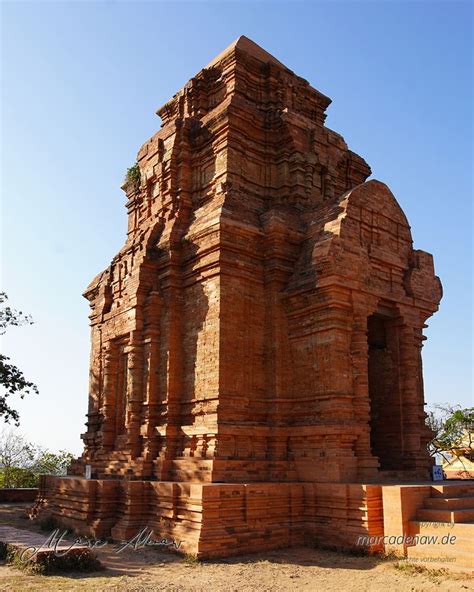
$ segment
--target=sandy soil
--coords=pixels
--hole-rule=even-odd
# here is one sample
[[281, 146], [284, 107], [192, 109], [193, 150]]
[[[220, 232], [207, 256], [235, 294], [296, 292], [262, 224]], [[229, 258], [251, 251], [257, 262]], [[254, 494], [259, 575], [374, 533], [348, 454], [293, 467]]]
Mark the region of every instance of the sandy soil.
[[[303, 547], [281, 550], [217, 561], [196, 562], [157, 548], [128, 549], [120, 554], [115, 553], [113, 546], [109, 545], [96, 552], [106, 569], [94, 574], [69, 573], [59, 576], [26, 575], [23, 571], [4, 565], [0, 565], [0, 591], [22, 592], [26, 589], [36, 591], [107, 591], [147, 592], [151, 591], [182, 592], [290, 592], [295, 591], [310, 592], [383, 591], [396, 592], [441, 590], [448, 592], [474, 590], [474, 579], [467, 576], [451, 575], [440, 572], [416, 569], [394, 560], [383, 560], [373, 557], [354, 557], [338, 553]], [[8, 507], [4, 504], [0, 508], [0, 523], [37, 531], [38, 527], [21, 517], [25, 510], [17, 506]]]

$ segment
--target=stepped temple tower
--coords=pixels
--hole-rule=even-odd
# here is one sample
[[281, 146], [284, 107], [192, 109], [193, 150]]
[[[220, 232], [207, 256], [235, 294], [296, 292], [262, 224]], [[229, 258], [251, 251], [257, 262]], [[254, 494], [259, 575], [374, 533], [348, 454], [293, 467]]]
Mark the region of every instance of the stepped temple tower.
[[430, 254], [413, 248], [409, 222], [386, 184], [369, 178], [369, 164], [349, 149], [342, 136], [325, 126], [325, 112], [331, 100], [250, 40], [241, 36], [158, 110], [163, 126], [139, 151], [135, 172], [123, 186], [127, 198], [128, 230], [124, 245], [106, 270], [97, 275], [84, 293], [91, 306], [92, 343], [89, 402], [83, 452], [68, 477], [44, 477], [37, 505], [38, 514], [50, 514], [81, 532], [120, 539], [136, 535], [143, 526], [180, 541], [182, 551], [210, 557], [301, 543], [309, 538], [349, 546], [360, 533], [383, 533], [384, 515], [382, 490], [385, 484], [429, 479], [432, 462], [425, 447], [431, 436], [425, 424], [421, 353], [424, 323], [437, 310], [442, 291]]

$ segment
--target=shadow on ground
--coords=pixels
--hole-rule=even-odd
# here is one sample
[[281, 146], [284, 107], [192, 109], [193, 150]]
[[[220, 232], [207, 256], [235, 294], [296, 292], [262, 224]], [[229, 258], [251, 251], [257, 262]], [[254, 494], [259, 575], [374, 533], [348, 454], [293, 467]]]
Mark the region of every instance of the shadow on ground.
[[[113, 577], [124, 576], [133, 577], [155, 572], [157, 568], [174, 564], [183, 564], [187, 567], [194, 567], [199, 566], [205, 569], [212, 569], [227, 565], [236, 567], [263, 564], [267, 565], [307, 566], [325, 569], [336, 569], [371, 570], [382, 562], [380, 557], [353, 555], [334, 551], [305, 547], [284, 548], [277, 550], [213, 560], [193, 561], [178, 554], [170, 551], [150, 547], [134, 549], [130, 547], [118, 552], [120, 545], [108, 544], [104, 547], [93, 550], [106, 569], [95, 573], [62, 573], [66, 577], [76, 578]], [[43, 533], [46, 540], [50, 532], [42, 531], [39, 524], [28, 519], [27, 512], [31, 504], [20, 504], [0, 504], [0, 524], [7, 524], [14, 527]], [[74, 535], [67, 535], [66, 540], [74, 541]]]

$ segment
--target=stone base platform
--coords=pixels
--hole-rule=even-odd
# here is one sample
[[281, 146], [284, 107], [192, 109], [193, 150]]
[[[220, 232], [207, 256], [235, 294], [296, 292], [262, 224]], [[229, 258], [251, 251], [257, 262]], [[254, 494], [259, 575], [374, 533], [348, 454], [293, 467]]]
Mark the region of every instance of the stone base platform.
[[359, 535], [377, 536], [383, 533], [382, 495], [380, 485], [313, 483], [249, 483], [245, 484], [189, 483], [130, 480], [87, 480], [83, 478], [42, 476], [40, 491], [33, 513], [41, 518], [50, 516], [79, 533], [98, 538], [130, 539], [145, 527], [153, 529], [157, 538], [172, 538], [181, 544], [180, 550], [203, 558], [220, 557], [307, 543], [335, 547], [356, 546]]
[[[77, 477], [45, 477], [41, 480], [39, 497], [33, 512], [41, 517], [52, 516], [77, 532], [98, 538], [110, 537], [116, 540], [126, 540], [134, 537], [145, 527], [152, 529], [156, 538], [168, 538], [180, 543], [180, 551], [204, 558], [221, 557], [303, 544], [350, 549], [356, 548], [370, 552], [389, 551], [407, 557], [414, 545], [405, 539], [416, 530], [426, 513], [426, 519], [434, 528], [452, 520], [465, 525], [464, 530], [474, 527], [474, 515], [470, 511], [474, 504], [474, 482], [457, 482], [402, 484], [313, 483], [248, 483], [244, 484], [163, 482], [136, 480], [88, 480]], [[449, 551], [462, 555], [466, 550], [463, 535], [457, 547], [450, 546]], [[432, 552], [446, 551], [446, 547], [438, 547]], [[458, 562], [456, 568], [470, 567]]]

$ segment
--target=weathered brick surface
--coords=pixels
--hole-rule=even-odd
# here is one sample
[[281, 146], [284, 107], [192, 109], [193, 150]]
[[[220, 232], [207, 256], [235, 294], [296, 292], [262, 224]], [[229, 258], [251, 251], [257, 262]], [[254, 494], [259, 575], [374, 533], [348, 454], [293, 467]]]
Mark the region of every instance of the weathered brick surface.
[[[85, 293], [91, 304], [92, 348], [88, 418], [84, 454], [75, 464], [73, 472], [80, 476], [88, 463], [98, 484], [116, 477], [117, 515], [113, 533], [124, 536], [146, 520], [151, 507], [166, 513], [170, 531], [183, 519], [204, 553], [218, 553], [232, 540], [235, 549], [247, 549], [303, 536], [302, 520], [318, 496], [318, 482], [334, 485], [348, 505], [362, 503], [366, 510], [337, 519], [342, 538], [349, 519], [356, 531], [366, 520], [368, 492], [339, 490], [340, 483], [428, 477], [430, 462], [427, 452], [421, 360], [424, 322], [437, 310], [442, 291], [429, 254], [413, 249], [410, 226], [388, 186], [376, 180], [366, 181], [371, 171], [364, 159], [349, 150], [343, 138], [323, 124], [330, 100], [246, 38], [240, 38], [158, 110], [163, 126], [138, 152], [141, 183], [123, 185], [127, 196], [128, 228], [127, 240], [108, 268], [94, 279]], [[214, 490], [221, 501], [196, 503], [184, 489], [202, 483], [201, 492]], [[252, 512], [261, 516], [260, 527], [247, 527]], [[224, 534], [223, 525], [236, 519], [235, 534]], [[274, 539], [258, 529], [283, 529]], [[269, 507], [279, 508], [274, 522]], [[89, 505], [100, 503], [89, 492]], [[140, 482], [119, 481], [126, 477]]]

